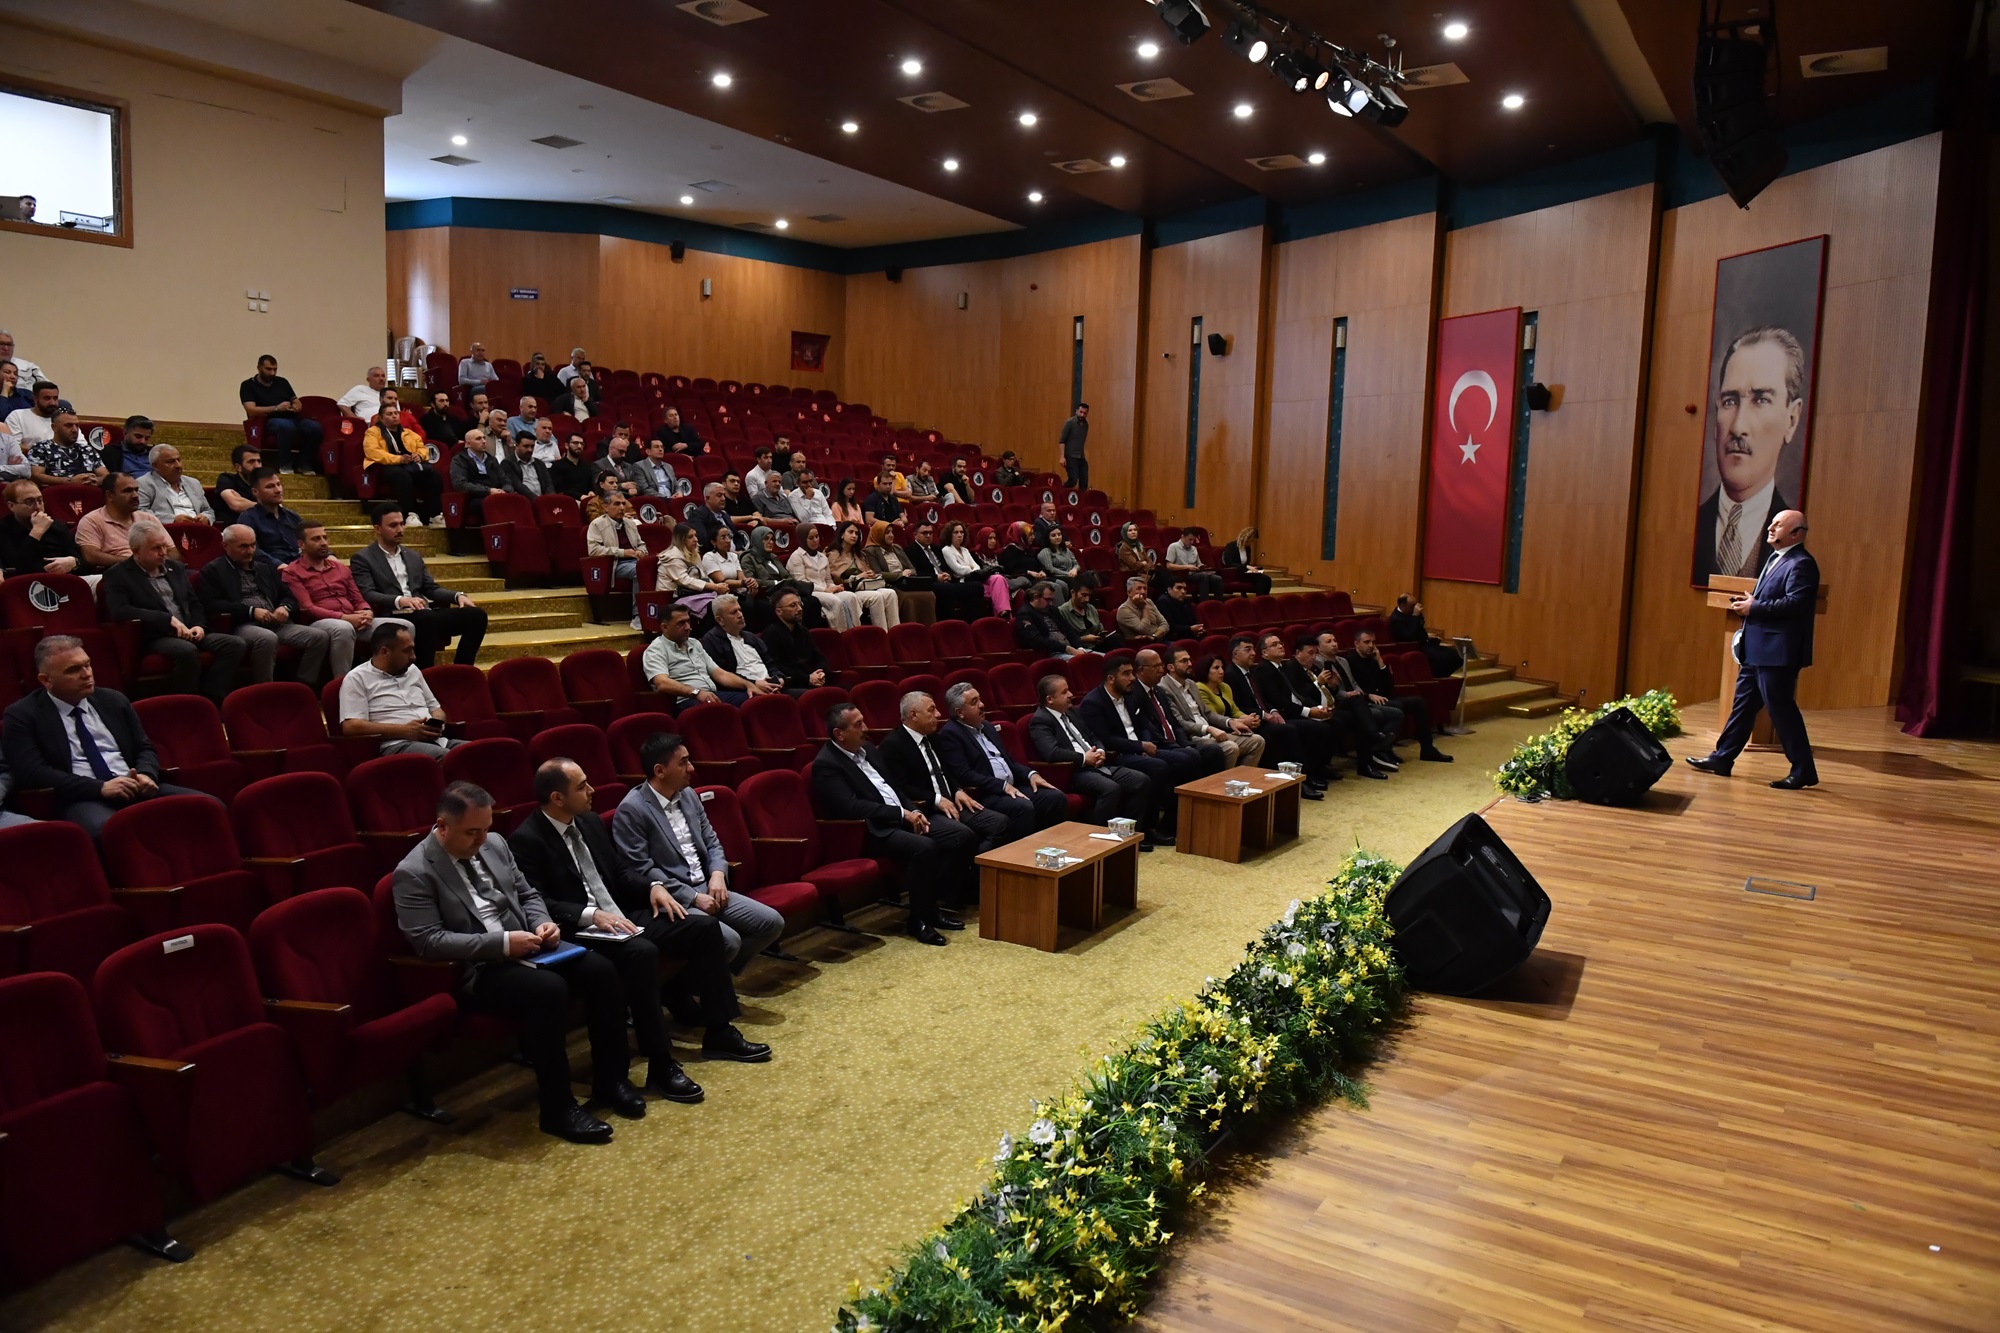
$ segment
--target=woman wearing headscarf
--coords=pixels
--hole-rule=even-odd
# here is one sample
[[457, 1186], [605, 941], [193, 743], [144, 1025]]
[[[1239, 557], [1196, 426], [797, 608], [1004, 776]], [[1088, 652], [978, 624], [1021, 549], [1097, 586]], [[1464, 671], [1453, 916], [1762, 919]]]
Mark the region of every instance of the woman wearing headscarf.
[[1123, 577], [1140, 577], [1146, 579], [1150, 587], [1156, 570], [1157, 560], [1141, 543], [1137, 523], [1128, 521], [1120, 530], [1119, 539], [1114, 548], [1114, 556]]
[[690, 525], [683, 522], [674, 524], [671, 543], [659, 556], [655, 582], [657, 588], [672, 592], [677, 603], [687, 607], [696, 620], [700, 620], [716, 596], [729, 590], [725, 582], [707, 577], [701, 570], [702, 554], [696, 533]]
[[[947, 528], [941, 554], [948, 568], [957, 580], [971, 586], [983, 586], [996, 616], [1005, 617], [1011, 612], [1011, 589], [1009, 581], [996, 563], [984, 560], [968, 543], [967, 525], [960, 521], [953, 521]], [[991, 529], [983, 529], [982, 535], [991, 533]]]
[[1253, 544], [1259, 534], [1254, 526], [1247, 526], [1237, 533], [1236, 539], [1221, 551], [1221, 563], [1224, 568], [1235, 570], [1240, 581], [1248, 583], [1252, 592], [1262, 596], [1270, 592], [1272, 581], [1255, 563]]
[[747, 581], [746, 587], [754, 592], [746, 604], [746, 614], [750, 617], [753, 629], [760, 629], [773, 619], [772, 607], [779, 591], [788, 589], [800, 595], [805, 622], [809, 628], [826, 626], [826, 617], [810, 583], [793, 577], [779, 560], [775, 548], [775, 530], [761, 526], [748, 533], [745, 549], [740, 557], [740, 564]]
[[1030, 523], [1023, 521], [1008, 525], [1008, 535], [1013, 539], [999, 549], [999, 558], [1002, 571], [1008, 576], [1011, 588], [1025, 588], [1039, 581], [1048, 581], [1054, 585], [1058, 602], [1068, 597], [1068, 584], [1060, 579], [1048, 579], [1039, 559], [1038, 545]]
[[891, 529], [888, 523], [878, 520], [869, 526], [867, 543], [862, 552], [863, 563], [876, 576], [880, 578], [897, 599], [900, 619], [930, 625], [937, 621], [937, 600], [934, 592], [917, 590], [911, 587], [915, 572], [902, 551], [891, 539]]
[[872, 570], [863, 557], [863, 529], [859, 523], [842, 523], [836, 530], [833, 549], [829, 556], [829, 570], [835, 582], [858, 596], [862, 609], [872, 623], [886, 629], [900, 623], [900, 609], [897, 597]]
[[847, 590], [831, 574], [829, 556], [822, 549], [822, 530], [816, 526], [805, 526], [800, 529], [802, 536], [785, 565], [793, 579], [807, 585], [832, 628], [843, 631], [857, 625], [862, 608], [858, 594]]

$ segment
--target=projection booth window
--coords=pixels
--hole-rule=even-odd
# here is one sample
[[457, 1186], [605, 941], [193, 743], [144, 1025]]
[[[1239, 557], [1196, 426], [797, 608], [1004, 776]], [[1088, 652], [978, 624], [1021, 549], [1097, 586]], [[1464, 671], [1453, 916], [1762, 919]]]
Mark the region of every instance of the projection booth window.
[[131, 244], [129, 134], [127, 105], [122, 101], [93, 97], [79, 91], [11, 79], [0, 79], [0, 128], [11, 150], [0, 157], [0, 229], [115, 245]]

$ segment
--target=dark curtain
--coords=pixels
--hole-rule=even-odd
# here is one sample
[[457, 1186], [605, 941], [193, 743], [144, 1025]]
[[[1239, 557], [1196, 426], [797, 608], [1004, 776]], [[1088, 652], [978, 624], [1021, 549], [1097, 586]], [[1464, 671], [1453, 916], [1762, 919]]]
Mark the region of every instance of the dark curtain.
[[1944, 80], [1944, 125], [1927, 342], [1928, 353], [1912, 553], [1905, 595], [1903, 672], [1896, 714], [1906, 733], [1919, 736], [1943, 735], [1953, 728], [1961, 665], [1968, 649], [1966, 614], [1979, 433], [1988, 254], [1988, 75], [1983, 5], [1960, 5], [1968, 45], [1953, 52], [1960, 67]]

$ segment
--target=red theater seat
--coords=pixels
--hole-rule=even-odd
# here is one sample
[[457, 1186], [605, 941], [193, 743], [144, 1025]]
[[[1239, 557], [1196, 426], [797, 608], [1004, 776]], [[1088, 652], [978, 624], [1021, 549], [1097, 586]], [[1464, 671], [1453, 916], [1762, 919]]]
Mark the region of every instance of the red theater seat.
[[205, 796], [160, 796], [117, 810], [106, 823], [99, 838], [107, 871], [118, 897], [136, 916], [145, 930], [161, 930], [202, 923], [223, 924], [241, 931], [272, 901], [263, 881], [244, 866], [224, 805]]
[[226, 696], [220, 713], [235, 757], [250, 767], [254, 776], [268, 776], [277, 772], [321, 772], [341, 779], [352, 765], [376, 755], [379, 742], [368, 738], [346, 738], [329, 735], [327, 721], [310, 687], [294, 682], [268, 682], [237, 688]]
[[731, 890], [741, 892], [781, 913], [788, 934], [817, 923], [825, 912], [817, 887], [805, 880], [777, 880], [759, 857], [757, 844], [746, 824], [737, 794], [726, 787], [705, 786], [698, 788], [698, 795], [727, 857], [733, 866], [730, 878]]
[[47, 820], [0, 830], [0, 976], [39, 972], [61, 972], [87, 983], [104, 957], [132, 941], [138, 933], [133, 916], [115, 903], [89, 835], [78, 825]]
[[523, 496], [497, 491], [486, 496], [482, 508], [481, 541], [488, 561], [510, 586], [528, 582], [548, 582], [552, 568], [546, 537], [538, 521], [532, 501]]
[[758, 759], [764, 768], [787, 767], [800, 770], [810, 763], [819, 748], [807, 736], [800, 720], [800, 711], [794, 699], [784, 693], [752, 697], [740, 709], [740, 720], [751, 755]]
[[677, 720], [699, 775], [705, 782], [733, 787], [762, 769], [762, 762], [752, 754], [737, 709], [727, 704], [696, 704], [681, 711]]
[[888, 632], [879, 626], [859, 625], [843, 633], [840, 638], [847, 665], [842, 677], [852, 681], [895, 679], [901, 674], [896, 664]]
[[146, 735], [158, 753], [164, 781], [206, 792], [227, 804], [250, 777], [245, 764], [233, 755], [216, 705], [202, 695], [166, 695], [133, 701]]
[[357, 837], [341, 782], [325, 772], [286, 773], [249, 784], [238, 795], [231, 808], [231, 819], [247, 865], [262, 875], [271, 899], [280, 900], [302, 892], [333, 886], [364, 887], [379, 874], [374, 857]]
[[515, 737], [526, 742], [542, 729], [579, 724], [586, 720], [582, 713], [570, 705], [565, 695], [563, 681], [557, 664], [545, 657], [527, 656], [500, 660], [487, 671], [487, 683], [491, 697], [501, 719], [513, 725]]
[[[981, 696], [989, 710], [1007, 718], [1024, 719], [1039, 706], [1036, 682], [1027, 666], [1014, 662], [997, 664], [987, 673], [989, 684], [981, 687]], [[955, 673], [947, 679], [954, 682], [964, 673]]]
[[801, 726], [808, 739], [818, 744], [828, 739], [827, 716], [836, 705], [851, 702], [849, 692], [839, 687], [828, 685], [808, 690], [795, 700]]
[[998, 617], [981, 617], [970, 625], [980, 663], [988, 668], [1006, 661], [1033, 661], [1032, 651], [1025, 655], [1017, 648], [1012, 622]]
[[901, 675], [935, 672], [936, 658], [930, 627], [918, 622], [902, 622], [888, 630], [894, 664]]
[[[765, 875], [778, 882], [803, 881], [814, 885], [829, 925], [844, 926], [844, 911], [873, 902], [881, 896], [882, 872], [876, 861], [859, 855], [861, 831], [857, 826], [816, 819], [805, 777], [788, 769], [762, 773], [746, 781], [738, 797]], [[822, 836], [837, 828], [851, 844], [850, 855], [833, 856], [824, 845]]]
[[559, 666], [564, 692], [568, 700], [582, 715], [584, 720], [607, 729], [617, 719], [639, 711], [658, 713], [671, 713], [671, 701], [647, 691], [642, 693], [634, 689], [624, 656], [610, 649], [590, 649], [565, 656]]
[[642, 772], [639, 753], [646, 739], [657, 733], [678, 732], [679, 728], [676, 718], [661, 713], [643, 712], [629, 715], [613, 723], [606, 734], [616, 772], [619, 778], [632, 787], [646, 781], [649, 775]]
[[529, 746], [530, 759], [535, 768], [552, 759], [566, 759], [579, 765], [593, 789], [593, 809], [601, 813], [614, 810], [631, 787], [619, 778], [605, 733], [596, 727], [585, 723], [550, 728], [538, 733]]
[[867, 680], [855, 687], [851, 694], [851, 702], [861, 710], [870, 739], [879, 740], [900, 724], [900, 702], [903, 692], [899, 683], [883, 680]]
[[505, 837], [540, 806], [533, 791], [533, 770], [526, 745], [510, 737], [497, 737], [468, 742], [450, 749], [440, 762], [441, 777], [446, 784], [462, 781], [481, 787], [493, 797], [493, 835]]
[[388, 874], [435, 824], [437, 802], [445, 784], [438, 761], [419, 755], [401, 754], [377, 758], [356, 766], [349, 774], [345, 786], [359, 841], [374, 853], [377, 869]]
[[969, 623], [963, 620], [939, 620], [929, 628], [933, 651], [941, 668], [947, 671], [978, 665], [980, 661], [979, 651]]
[[485, 672], [473, 665], [439, 664], [423, 669], [424, 679], [444, 710], [448, 720], [461, 728], [463, 737], [470, 740], [513, 736], [515, 732], [512, 723], [500, 718], [487, 683]]

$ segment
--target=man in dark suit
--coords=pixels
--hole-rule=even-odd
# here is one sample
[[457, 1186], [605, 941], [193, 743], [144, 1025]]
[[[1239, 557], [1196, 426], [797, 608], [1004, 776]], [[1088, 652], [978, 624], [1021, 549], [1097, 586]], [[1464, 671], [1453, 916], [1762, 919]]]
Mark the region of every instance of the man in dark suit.
[[1086, 695], [1077, 706], [1078, 715], [1094, 738], [1113, 756], [1118, 765], [1139, 770], [1152, 782], [1154, 799], [1153, 838], [1157, 843], [1172, 844], [1176, 830], [1178, 801], [1173, 789], [1199, 775], [1200, 759], [1191, 749], [1164, 750], [1141, 714], [1135, 672], [1130, 660], [1118, 659], [1106, 663], [1104, 683]]
[[[1144, 831], [1155, 800], [1152, 781], [1143, 772], [1113, 762], [1107, 750], [1096, 741], [1072, 709], [1073, 693], [1065, 676], [1049, 673], [1036, 684], [1041, 707], [1027, 720], [1027, 749], [1041, 761], [1072, 764], [1070, 787], [1095, 803], [1089, 819], [1103, 825], [1113, 818], [1131, 818]], [[1150, 851], [1155, 843], [1149, 831], [1139, 850]]]
[[788, 691], [800, 692], [829, 684], [831, 668], [813, 640], [804, 621], [803, 599], [791, 588], [782, 588], [773, 598], [774, 621], [759, 636], [766, 650], [766, 663]]
[[988, 811], [1002, 814], [1007, 821], [1006, 841], [1014, 841], [1068, 819], [1067, 796], [1038, 773], [1007, 756], [998, 729], [987, 720], [977, 686], [963, 681], [948, 688], [945, 703], [952, 719], [939, 729], [932, 740], [953, 783], [976, 798]]
[[[580, 766], [568, 759], [547, 760], [535, 773], [535, 789], [542, 806], [509, 836], [509, 846], [525, 878], [541, 893], [548, 911], [567, 937], [611, 958], [623, 980], [639, 1048], [650, 1059], [647, 1087], [669, 1100], [690, 1103], [702, 1100], [703, 1091], [688, 1078], [672, 1055], [670, 1034], [661, 1009], [662, 992], [678, 1018], [705, 1027], [704, 1051], [714, 1057], [750, 1062], [769, 1060], [769, 1046], [748, 1042], [731, 1023], [741, 1013], [728, 966], [728, 949], [716, 917], [688, 911], [668, 892], [635, 894], [621, 874], [610, 834], [592, 807], [593, 790]], [[663, 986], [659, 966], [662, 957], [684, 964]]]
[[[880, 744], [881, 770], [906, 806], [922, 811], [933, 823], [958, 821], [978, 835], [976, 855], [1008, 842], [1009, 819], [1006, 814], [988, 809], [952, 776], [934, 739], [944, 720], [933, 697], [923, 692], [910, 692], [902, 696], [899, 707], [900, 723]], [[947, 897], [947, 905], [956, 906], [962, 900]]]
[[474, 664], [487, 627], [487, 613], [476, 606], [468, 595], [439, 586], [426, 568], [421, 553], [402, 544], [404, 516], [392, 506], [379, 506], [373, 518], [375, 542], [355, 553], [348, 564], [359, 590], [377, 616], [397, 617], [412, 623], [419, 668], [431, 666], [445, 643], [456, 635], [455, 663]]
[[610, 1142], [611, 1126], [584, 1111], [573, 1099], [566, 1036], [571, 998], [584, 1000], [591, 1045], [593, 1098], [626, 1119], [644, 1118], [645, 1098], [629, 1081], [625, 995], [616, 965], [602, 955], [587, 950], [559, 961], [536, 966], [534, 958], [565, 946], [538, 890], [523, 877], [505, 841], [490, 837], [493, 797], [472, 783], [453, 782], [440, 795], [434, 829], [397, 865], [392, 882], [398, 927], [419, 958], [464, 963], [460, 1004], [517, 1023], [522, 1051], [537, 1074], [543, 1132], [578, 1143]]
[[557, 492], [571, 497], [580, 503], [594, 490], [596, 475], [596, 462], [587, 456], [587, 444], [581, 432], [573, 432], [566, 440], [563, 454], [550, 468]]
[[1434, 674], [1440, 678], [1451, 677], [1463, 668], [1464, 660], [1457, 648], [1447, 644], [1428, 632], [1422, 603], [1417, 601], [1409, 594], [1400, 594], [1387, 619], [1390, 635], [1395, 641], [1417, 645], [1421, 648]]
[[42, 688], [7, 706], [0, 732], [4, 739], [5, 766], [18, 788], [52, 788], [58, 803], [57, 818], [78, 824], [95, 839], [112, 814], [133, 803], [160, 795], [206, 795], [191, 789], [160, 782], [160, 763], [135, 710], [121, 693], [96, 686], [89, 656], [80, 638], [54, 634], [38, 640], [34, 650], [35, 669]]
[[40, 485], [29, 477], [7, 482], [5, 492], [8, 515], [0, 520], [0, 572], [7, 576], [25, 573], [74, 573], [83, 559], [70, 530], [48, 514]]
[[233, 636], [246, 641], [252, 683], [272, 681], [279, 644], [292, 644], [299, 652], [295, 677], [302, 683], [317, 686], [332, 643], [330, 630], [300, 622], [302, 613], [294, 595], [283, 580], [276, 565], [258, 558], [257, 533], [245, 524], [231, 524], [222, 531], [224, 556], [209, 560], [195, 580], [196, 590], [208, 616], [231, 618]]
[[463, 449], [453, 456], [450, 466], [451, 489], [465, 496], [464, 527], [477, 527], [483, 522], [483, 503], [486, 496], [496, 489], [505, 489], [502, 464], [492, 456], [484, 428], [475, 427], [465, 432]]
[[[140, 623], [141, 656], [159, 652], [168, 662], [168, 693], [202, 693], [219, 706], [231, 688], [249, 645], [243, 639], [207, 628], [205, 609], [192, 590], [185, 565], [170, 558], [175, 543], [158, 520], [148, 515], [135, 520], [128, 535], [133, 555], [106, 571], [100, 590], [107, 620], [136, 620]], [[200, 662], [203, 650], [211, 655], [206, 667]]]
[[1364, 692], [1364, 700], [1376, 715], [1393, 714], [1394, 727], [1388, 728], [1391, 738], [1400, 733], [1403, 716], [1411, 718], [1420, 749], [1420, 759], [1429, 762], [1453, 762], [1453, 757], [1436, 748], [1432, 723], [1427, 702], [1419, 695], [1397, 694], [1394, 674], [1382, 656], [1373, 631], [1364, 629], [1356, 632], [1354, 653], [1337, 665], [1350, 667], [1353, 680]]
[[1149, 648], [1138, 651], [1133, 660], [1135, 675], [1134, 695], [1140, 720], [1145, 724], [1145, 734], [1165, 751], [1194, 754], [1194, 776], [1202, 776], [1219, 772], [1230, 765], [1223, 748], [1204, 733], [1194, 734], [1182, 725], [1171, 704], [1157, 689], [1167, 674], [1165, 661], [1159, 651]]
[[[1266, 631], [1256, 642], [1261, 659], [1247, 673], [1263, 700], [1279, 713], [1302, 755], [1307, 778], [1323, 780], [1331, 771], [1331, 759], [1340, 749], [1345, 727], [1336, 719], [1335, 710], [1310, 674], [1298, 669], [1288, 655], [1282, 635]], [[1286, 674], [1285, 667], [1295, 667], [1297, 679]]]
[[1710, 756], [1688, 758], [1689, 765], [1708, 773], [1728, 777], [1735, 759], [1749, 740], [1758, 711], [1768, 708], [1775, 731], [1790, 764], [1789, 775], [1770, 784], [1774, 788], [1794, 790], [1819, 784], [1813, 752], [1795, 696], [1798, 674], [1811, 663], [1819, 578], [1816, 562], [1803, 545], [1808, 526], [1804, 515], [1794, 509], [1779, 512], [1767, 527], [1766, 539], [1772, 552], [1751, 593], [1733, 600], [1731, 608], [1745, 619], [1737, 637], [1738, 677], [1731, 713]]
[[973, 861], [978, 838], [972, 830], [954, 820], [931, 821], [920, 809], [908, 807], [882, 772], [882, 755], [866, 738], [866, 724], [859, 707], [844, 702], [831, 709], [827, 722], [830, 738], [813, 761], [811, 772], [812, 801], [818, 818], [861, 821], [865, 826], [863, 855], [893, 859], [901, 864], [901, 886], [909, 905], [908, 933], [923, 944], [941, 946], [947, 941], [938, 928], [962, 929], [962, 921], [936, 907], [938, 886], [962, 886], [978, 873]]
[[558, 493], [554, 477], [547, 463], [534, 458], [534, 440], [532, 436], [524, 436], [514, 442], [513, 456], [506, 459], [500, 466], [501, 489], [532, 499], [544, 495], [553, 495]]
[[[1267, 739], [1265, 762], [1273, 764], [1284, 762], [1304, 762], [1300, 735], [1287, 723], [1277, 704], [1290, 692], [1268, 674], [1262, 671], [1255, 638], [1241, 634], [1230, 641], [1225, 680], [1238, 702], [1258, 720], [1257, 731]], [[1340, 780], [1340, 775], [1332, 772], [1314, 773], [1308, 763], [1302, 795], [1307, 799], [1322, 799], [1327, 782]]]
[[1068, 658], [1077, 651], [1054, 616], [1055, 588], [1053, 582], [1039, 581], [1030, 587], [1024, 604], [1015, 615], [1015, 638], [1022, 646], [1036, 650], [1048, 657]]

